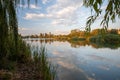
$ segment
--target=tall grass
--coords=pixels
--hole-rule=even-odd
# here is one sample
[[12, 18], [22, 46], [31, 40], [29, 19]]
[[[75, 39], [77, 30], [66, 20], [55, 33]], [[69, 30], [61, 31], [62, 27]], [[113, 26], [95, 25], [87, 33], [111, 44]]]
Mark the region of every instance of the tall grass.
[[[34, 80], [41, 78], [39, 79], [46, 80], [54, 80], [56, 75], [56, 67], [52, 66], [52, 65], [48, 60], [47, 53], [45, 47], [40, 47], [42, 48], [34, 47], [32, 50], [29, 44], [25, 44], [27, 43], [21, 39], [21, 37], [18, 38], [18, 43], [17, 47], [19, 48], [17, 48], [18, 50], [16, 54], [16, 49], [14, 45], [14, 41], [13, 43], [11, 36], [10, 38], [6, 47], [7, 47], [8, 50], [7, 51], [6, 55], [1, 57], [0, 60], [0, 70], [3, 70], [1, 69], [12, 71], [16, 69], [17, 66], [18, 68], [17, 64], [18, 65], [24, 64], [27, 65], [28, 68], [31, 69], [31, 67], [35, 67], [33, 68], [37, 70], [33, 70], [36, 71], [32, 74], [36, 75], [32, 77], [35, 78], [33, 77], [37, 78]], [[27, 74], [29, 73], [24, 73]], [[31, 66], [32, 65], [34, 66]]]
[[45, 47], [42, 46], [40, 49], [37, 47], [34, 49], [33, 53], [33, 57], [34, 63], [39, 72], [39, 75], [40, 73], [43, 80], [54, 80], [56, 76], [56, 67], [52, 65], [51, 64], [48, 60], [47, 53]]
[[17, 48], [18, 50], [16, 53], [16, 49], [13, 41], [11, 37], [8, 39], [8, 40], [6, 45], [3, 46], [6, 46], [6, 51], [8, 52], [4, 53], [6, 55], [3, 56], [2, 54], [0, 57], [0, 69], [14, 70], [12, 69], [14, 69], [16, 64], [19, 63], [25, 63], [30, 60], [31, 56], [31, 53], [30, 46], [25, 43], [25, 41], [23, 41], [19, 36]]

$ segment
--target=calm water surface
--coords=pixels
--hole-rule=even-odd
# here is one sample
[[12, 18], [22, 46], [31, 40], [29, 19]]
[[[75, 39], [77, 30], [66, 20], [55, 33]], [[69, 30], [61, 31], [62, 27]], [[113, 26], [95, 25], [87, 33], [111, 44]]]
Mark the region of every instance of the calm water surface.
[[56, 80], [120, 80], [120, 47], [115, 47], [111, 49], [111, 47], [108, 47], [98, 46], [94, 44], [91, 44], [87, 42], [81, 41], [77, 42], [61, 41], [48, 40], [34, 39], [26, 39], [26, 42], [32, 45], [33, 46], [41, 46], [41, 43], [43, 46], [44, 44], [47, 49], [48, 56], [50, 61], [55, 64], [58, 65], [57, 72], [57, 76]]

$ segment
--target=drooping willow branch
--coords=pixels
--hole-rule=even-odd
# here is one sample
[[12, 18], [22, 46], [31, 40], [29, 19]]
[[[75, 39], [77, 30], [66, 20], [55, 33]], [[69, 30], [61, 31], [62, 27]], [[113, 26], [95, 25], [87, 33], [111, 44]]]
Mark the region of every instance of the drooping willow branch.
[[[103, 27], [103, 29], [107, 30], [107, 29], [109, 25], [108, 26], [110, 19], [112, 22], [116, 22], [115, 21], [117, 17], [120, 18], [120, 0], [107, 0], [107, 6], [105, 8], [105, 14], [102, 16], [104, 16], [102, 20], [100, 25], [104, 26]], [[101, 15], [102, 11], [103, 11], [101, 7], [105, 0], [83, 0], [84, 6], [89, 7], [91, 8], [91, 12], [95, 11], [94, 12], [94, 15], [91, 15], [88, 19], [87, 17], [86, 27], [86, 31], [88, 31], [88, 33], [91, 29], [91, 24], [94, 23], [97, 18]]]
[[[10, 49], [9, 48], [8, 41], [11, 40], [12, 42], [12, 47], [16, 47], [15, 48], [17, 54], [18, 37], [18, 26], [17, 11], [17, 7], [20, 5], [25, 5], [25, 1], [28, 5], [29, 8], [30, 0], [0, 0], [0, 56], [5, 55], [8, 53]], [[37, 3], [37, 0], [34, 1]], [[11, 38], [8, 36], [12, 36]]]

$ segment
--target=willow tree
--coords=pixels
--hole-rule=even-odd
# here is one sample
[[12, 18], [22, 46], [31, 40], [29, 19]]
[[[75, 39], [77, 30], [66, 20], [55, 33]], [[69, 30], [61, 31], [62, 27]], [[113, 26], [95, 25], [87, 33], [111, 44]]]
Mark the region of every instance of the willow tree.
[[8, 48], [9, 48], [8, 40], [9, 38], [8, 37], [10, 33], [13, 33], [14, 37], [14, 42], [16, 46], [17, 49], [17, 45], [18, 31], [18, 24], [16, 14], [15, 3], [18, 3], [14, 0], [0, 0], [0, 38], [1, 36], [0, 41], [0, 57], [5, 57], [9, 50]]
[[[109, 25], [108, 26], [109, 22], [110, 21], [115, 22], [116, 17], [117, 18], [120, 18], [120, 0], [83, 0], [84, 6], [91, 8], [91, 15], [92, 16], [88, 17], [86, 24], [86, 30], [89, 31], [90, 31], [91, 27], [90, 27], [92, 23], [96, 22], [95, 21], [101, 14], [104, 10], [102, 8], [104, 2], [107, 1], [107, 3], [105, 7], [105, 13], [102, 15], [104, 16], [100, 24], [101, 25], [102, 25], [104, 30], [108, 30], [107, 29]], [[95, 14], [92, 14], [93, 13]]]
[[[6, 57], [8, 52], [9, 54], [12, 46], [14, 48], [14, 52], [18, 53], [16, 52], [18, 51], [17, 48], [18, 50], [17, 44], [18, 46], [18, 27], [17, 12], [17, 6], [21, 4], [24, 5], [24, 1], [27, 1], [29, 7], [30, 0], [0, 0], [0, 58], [5, 57]], [[9, 44], [9, 43], [11, 43], [11, 48]]]

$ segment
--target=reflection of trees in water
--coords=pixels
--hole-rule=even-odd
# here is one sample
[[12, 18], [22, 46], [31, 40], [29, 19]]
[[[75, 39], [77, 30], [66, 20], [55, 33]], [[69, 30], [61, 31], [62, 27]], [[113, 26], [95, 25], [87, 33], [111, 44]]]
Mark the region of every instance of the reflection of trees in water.
[[[52, 39], [46, 39], [42, 42], [51, 44], [54, 40]], [[41, 40], [40, 41], [41, 43]]]
[[100, 48], [102, 48], [102, 46], [100, 47], [100, 46], [96, 44], [90, 43], [92, 47], [97, 49]]
[[93, 48], [107, 48], [114, 49], [118, 49], [120, 46], [120, 44], [111, 44], [99, 43], [90, 43]]
[[115, 45], [111, 44], [99, 43], [92, 43], [89, 41], [75, 41], [69, 40], [71, 41], [67, 41], [71, 44], [71, 47], [78, 48], [81, 46], [88, 46], [86, 45], [91, 46], [92, 46], [92, 47], [97, 49], [100, 48], [105, 48], [116, 49], [120, 47], [120, 44], [113, 44]]
[[120, 47], [120, 44], [113, 44], [115, 45], [111, 44], [99, 43], [92, 43], [88, 41], [74, 41], [70, 40], [72, 41], [68, 41], [71, 45], [71, 47], [78, 48], [81, 46], [88, 46], [86, 45], [91, 46], [92, 46], [92, 47], [97, 49], [100, 48], [105, 48], [116, 49]]
[[71, 44], [71, 47], [77, 48], [81, 46], [83, 46], [90, 45], [88, 41], [77, 41], [69, 40], [71, 41], [67, 41]]
[[32, 39], [29, 41], [34, 42], [38, 42], [38, 41], [42, 44], [43, 43], [47, 44], [47, 43], [51, 44], [54, 40], [55, 39], [43, 39], [45, 38], [39, 39], [37, 38], [35, 39], [36, 38]]
[[78, 41], [70, 40], [66, 40], [56, 39], [58, 40], [54, 39], [48, 38], [47, 39], [43, 38], [42, 39], [38, 38], [33, 38], [31, 39], [27, 39], [27, 41], [30, 40], [32, 42], [38, 42], [38, 41], [42, 44], [43, 43], [48, 44], [46, 43], [50, 44], [54, 42], [54, 41], [65, 42], [67, 41], [68, 42], [71, 44], [71, 47], [78, 48], [81, 46], [92, 46], [92, 47], [97, 49], [100, 48], [107, 48], [116, 49], [120, 47], [120, 44], [115, 44], [117, 45], [113, 44], [115, 45], [111, 44], [107, 44], [97, 43], [92, 43], [88, 41], [82, 41], [76, 40]]

